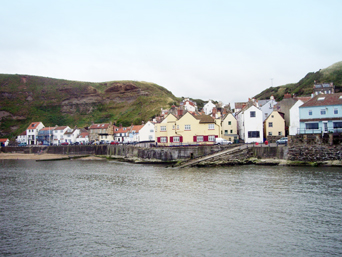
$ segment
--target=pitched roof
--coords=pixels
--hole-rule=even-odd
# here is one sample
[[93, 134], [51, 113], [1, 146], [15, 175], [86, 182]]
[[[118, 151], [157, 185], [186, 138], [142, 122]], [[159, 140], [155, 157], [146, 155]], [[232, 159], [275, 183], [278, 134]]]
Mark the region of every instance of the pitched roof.
[[80, 133], [81, 134], [77, 137], [81, 138], [84, 138], [88, 136], [89, 136], [89, 132], [84, 132]]
[[40, 130], [44, 131], [47, 130], [48, 131], [49, 130], [53, 130], [56, 128], [54, 127], [46, 127]]
[[213, 123], [215, 122], [213, 118], [211, 116], [207, 115], [195, 115], [197, 116], [193, 116], [198, 120], [200, 120], [199, 124], [200, 123]]
[[41, 122], [32, 122], [28, 127], [27, 129], [36, 129]]
[[59, 126], [54, 128], [56, 129], [54, 130], [63, 130], [68, 127], [66, 126]]
[[144, 125], [135, 125], [131, 126], [130, 132], [131, 131], [139, 132], [140, 130]]
[[336, 93], [334, 94], [321, 94], [317, 95], [310, 100], [303, 104], [300, 108], [305, 107], [323, 106], [334, 105], [342, 105], [342, 93]]
[[93, 124], [88, 128], [91, 129], [106, 129], [108, 128], [110, 124], [108, 123], [104, 123], [100, 124]]
[[7, 138], [2, 138], [4, 139], [0, 139], [0, 142], [6, 142], [10, 140]]
[[27, 135], [27, 133], [25, 129], [20, 135], [20, 136]]

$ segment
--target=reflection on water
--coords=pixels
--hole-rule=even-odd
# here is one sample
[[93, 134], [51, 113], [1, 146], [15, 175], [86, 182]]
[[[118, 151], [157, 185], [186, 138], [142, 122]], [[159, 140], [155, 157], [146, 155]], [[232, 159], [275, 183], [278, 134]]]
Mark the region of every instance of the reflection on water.
[[342, 210], [342, 171], [338, 168], [244, 166], [215, 168], [166, 169], [160, 166], [133, 165], [128, 163], [75, 161], [51, 162], [17, 161], [8, 160], [1, 161], [0, 182], [1, 203], [0, 208], [0, 254], [31, 256], [89, 255], [110, 256], [149, 256], [153, 255], [170, 256], [272, 256], [276, 255], [295, 256], [330, 256], [342, 254], [342, 228], [341, 224]]

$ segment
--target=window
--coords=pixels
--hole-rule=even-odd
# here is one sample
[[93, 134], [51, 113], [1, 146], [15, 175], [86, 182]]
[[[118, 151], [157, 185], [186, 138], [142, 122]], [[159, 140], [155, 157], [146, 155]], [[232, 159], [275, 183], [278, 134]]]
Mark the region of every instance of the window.
[[336, 108], [334, 108], [334, 114], [338, 114], [338, 109]]
[[231, 135], [233, 132], [233, 130], [230, 130]]
[[282, 131], [279, 131], [278, 134], [280, 137], [282, 135]]
[[333, 122], [333, 128], [336, 129], [342, 128], [342, 121], [338, 121], [340, 122]]
[[256, 112], [254, 111], [250, 111], [250, 117], [256, 117]]
[[317, 123], [306, 123], [305, 126], [306, 129], [318, 129], [319, 128], [319, 124]]
[[228, 125], [231, 125], [231, 121], [228, 121]]
[[212, 142], [215, 141], [215, 136], [212, 135], [208, 137], [208, 141]]
[[216, 125], [212, 124], [208, 124], [208, 129], [210, 130], [214, 130], [216, 128], [214, 126]]
[[265, 117], [268, 117], [268, 113], [265, 113]]
[[160, 131], [166, 131], [166, 126], [160, 126]]
[[153, 133], [154, 131], [155, 130], [151, 129], [150, 132]]
[[309, 110], [308, 114], [311, 116], [312, 114], [312, 110]]
[[260, 132], [258, 131], [248, 131], [248, 138], [260, 138]]
[[177, 125], [177, 130], [179, 130], [179, 125]]
[[197, 136], [197, 142], [203, 142], [203, 136]]
[[155, 128], [155, 132], [159, 131], [158, 130], [156, 125]]
[[175, 125], [172, 125], [172, 130], [175, 130]]
[[228, 134], [228, 130], [225, 130], [225, 134]]
[[273, 127], [273, 122], [269, 122], [268, 125], [268, 127]]
[[325, 99], [325, 97], [324, 97], [318, 97], [318, 99], [316, 100], [321, 101]]
[[272, 136], [272, 132], [268, 132], [268, 135], [271, 136]]
[[180, 137], [176, 136], [177, 137], [173, 137], [173, 142], [178, 143], [180, 142]]
[[320, 115], [325, 115], [326, 114], [326, 110], [325, 109], [321, 109], [320, 113], [322, 114]]
[[191, 130], [191, 125], [185, 125], [185, 130]]
[[167, 137], [160, 137], [160, 142], [162, 143], [166, 143], [167, 141]]

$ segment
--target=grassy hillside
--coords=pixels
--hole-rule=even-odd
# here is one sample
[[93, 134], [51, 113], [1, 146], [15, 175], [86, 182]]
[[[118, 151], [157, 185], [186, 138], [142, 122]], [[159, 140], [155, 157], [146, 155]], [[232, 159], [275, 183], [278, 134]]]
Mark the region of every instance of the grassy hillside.
[[283, 98], [285, 93], [295, 94], [298, 96], [309, 96], [313, 91], [313, 87], [314, 83], [328, 83], [333, 82], [335, 86], [335, 92], [342, 92], [342, 61], [329, 66], [328, 68], [322, 69], [316, 72], [311, 72], [309, 73], [297, 83], [292, 83], [277, 87], [271, 87], [263, 91], [259, 94], [254, 97], [257, 99], [268, 99], [272, 94], [278, 102]]
[[42, 121], [45, 126], [65, 125], [82, 127], [90, 125], [92, 121], [96, 123], [112, 121], [125, 126], [132, 124], [141, 124], [142, 121], [146, 121], [159, 114], [161, 108], [167, 108], [179, 100], [170, 92], [164, 88], [153, 83], [130, 81], [113, 81], [100, 83], [82, 82], [57, 79], [36, 76], [0, 74], [0, 136], [15, 136], [22, 132], [33, 121]]

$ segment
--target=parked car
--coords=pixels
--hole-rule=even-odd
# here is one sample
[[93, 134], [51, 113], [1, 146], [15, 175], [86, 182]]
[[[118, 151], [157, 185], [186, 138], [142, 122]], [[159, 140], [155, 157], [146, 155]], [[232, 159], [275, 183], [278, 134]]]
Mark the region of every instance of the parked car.
[[69, 145], [69, 143], [68, 142], [65, 142], [61, 143], [61, 145]]
[[287, 145], [288, 139], [287, 137], [283, 137], [278, 140], [276, 142], [277, 145], [282, 144], [283, 144]]
[[23, 143], [19, 143], [18, 146], [22, 147], [23, 146], [27, 146], [27, 143], [25, 142], [21, 142]]
[[116, 145], [120, 143], [117, 141], [111, 141], [110, 144], [112, 145]]
[[225, 145], [232, 144], [232, 142], [222, 138], [216, 138], [215, 140], [215, 144], [220, 145]]

